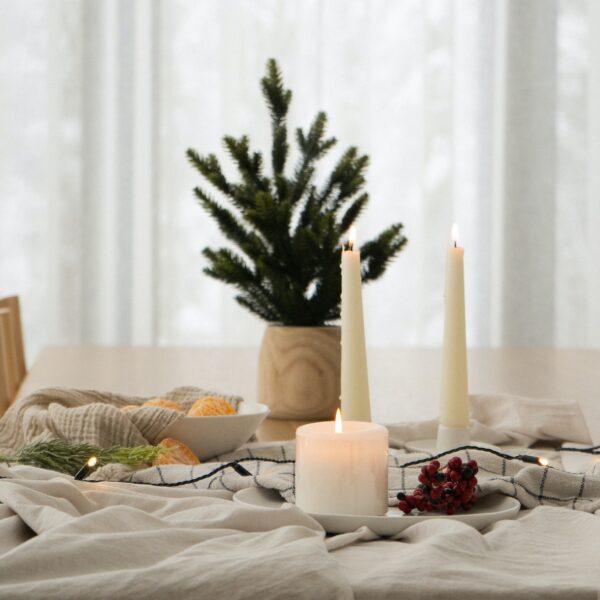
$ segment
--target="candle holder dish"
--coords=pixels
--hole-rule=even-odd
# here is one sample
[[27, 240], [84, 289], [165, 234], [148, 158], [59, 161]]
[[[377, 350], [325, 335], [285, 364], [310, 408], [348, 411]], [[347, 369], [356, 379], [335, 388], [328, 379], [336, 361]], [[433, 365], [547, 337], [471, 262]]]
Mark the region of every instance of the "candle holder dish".
[[[449, 516], [442, 514], [428, 514], [405, 515], [396, 507], [390, 507], [384, 516], [351, 515], [330, 513], [316, 513], [308, 512], [307, 514], [320, 523], [326, 532], [332, 534], [338, 534], [356, 531], [360, 527], [365, 526], [378, 535], [384, 537], [390, 537], [396, 535], [412, 525], [430, 519], [449, 519], [461, 522], [480, 530], [497, 521], [515, 518], [520, 509], [520, 503], [514, 498], [498, 494], [494, 494], [480, 498], [470, 511]], [[276, 490], [253, 487], [241, 490], [234, 494], [233, 500], [239, 504], [261, 510], [300, 509], [289, 503], [284, 501]]]

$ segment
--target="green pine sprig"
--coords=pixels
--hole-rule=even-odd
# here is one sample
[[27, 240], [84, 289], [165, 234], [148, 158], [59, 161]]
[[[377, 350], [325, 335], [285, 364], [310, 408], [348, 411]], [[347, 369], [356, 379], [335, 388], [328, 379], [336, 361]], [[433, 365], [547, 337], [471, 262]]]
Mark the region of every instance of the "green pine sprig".
[[151, 463], [167, 450], [160, 446], [147, 446], [127, 447], [115, 446], [107, 448], [102, 448], [85, 443], [74, 444], [59, 440], [53, 440], [26, 445], [10, 456], [0, 456], [0, 463], [18, 463], [52, 470], [73, 475], [85, 464], [90, 457], [96, 456], [98, 466], [115, 463], [131, 466], [138, 466]]
[[[248, 137], [225, 136], [224, 145], [240, 173], [240, 181], [233, 183], [226, 178], [215, 154], [201, 155], [191, 147], [186, 153], [190, 163], [225, 201], [216, 199], [204, 188], [196, 187], [194, 192], [199, 203], [216, 222], [224, 236], [237, 248], [204, 248], [203, 253], [207, 261], [205, 274], [238, 288], [237, 302], [267, 322], [300, 326], [319, 326], [328, 324], [340, 318], [340, 294], [341, 290], [340, 251], [342, 237], [367, 206], [370, 197], [364, 190], [369, 159], [352, 146], [344, 152], [322, 185], [316, 183], [317, 164], [336, 143], [336, 138], [327, 136], [327, 115], [320, 111], [307, 130], [295, 129], [295, 140], [301, 156], [287, 175], [289, 148], [287, 118], [293, 92], [285, 88], [281, 72], [275, 60], [270, 59], [260, 85], [270, 114], [272, 139], [270, 162], [271, 175], [266, 174], [262, 154], [251, 150]], [[365, 283], [379, 278], [407, 242], [399, 222], [389, 226], [375, 238], [361, 245], [362, 278]]]

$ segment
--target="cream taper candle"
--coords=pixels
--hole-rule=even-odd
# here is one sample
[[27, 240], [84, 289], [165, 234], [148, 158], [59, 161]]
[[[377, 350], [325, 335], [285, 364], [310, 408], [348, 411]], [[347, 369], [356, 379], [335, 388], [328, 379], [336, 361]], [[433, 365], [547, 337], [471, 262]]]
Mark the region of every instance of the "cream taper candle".
[[350, 421], [370, 421], [371, 417], [365, 337], [362, 300], [360, 252], [356, 247], [356, 232], [354, 226], [350, 230], [348, 247], [342, 249], [341, 269], [342, 273], [341, 324], [341, 402], [343, 416]]
[[448, 251], [446, 269], [445, 294], [445, 314], [442, 359], [441, 398], [438, 439], [438, 449], [469, 442], [468, 435], [469, 418], [467, 364], [464, 283], [464, 248], [458, 246], [458, 228], [455, 223], [452, 229], [453, 244]]
[[381, 516], [386, 514], [388, 507], [388, 430], [384, 427], [373, 423], [340, 421], [339, 411], [336, 421], [313, 423], [299, 427], [296, 432], [296, 450], [295, 483], [296, 505], [307, 512]]

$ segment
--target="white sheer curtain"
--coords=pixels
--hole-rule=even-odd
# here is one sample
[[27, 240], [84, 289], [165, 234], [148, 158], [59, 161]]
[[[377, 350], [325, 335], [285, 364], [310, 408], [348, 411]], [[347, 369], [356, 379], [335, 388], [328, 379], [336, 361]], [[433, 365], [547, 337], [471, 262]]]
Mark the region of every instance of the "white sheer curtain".
[[290, 124], [305, 126], [317, 110], [326, 109], [340, 148], [354, 143], [371, 156], [368, 187], [372, 202], [358, 224], [360, 237], [370, 237], [391, 220], [403, 221], [410, 244], [381, 280], [365, 288], [368, 340], [373, 345], [440, 344], [444, 256], [452, 221], [458, 221], [466, 254], [469, 341], [476, 345], [600, 346], [600, 44], [592, 32], [600, 23], [600, 4], [581, 0], [221, 0], [105, 1], [61, 0], [0, 0], [0, 294], [21, 294], [30, 355], [46, 343], [169, 344], [258, 344], [263, 325], [234, 303], [231, 289], [202, 275], [201, 248], [223, 242], [215, 226], [195, 203], [191, 189], [200, 180], [184, 159], [187, 146], [225, 156], [219, 141], [223, 134], [248, 134], [255, 145], [269, 149], [268, 121], [258, 84], [268, 57], [278, 58], [294, 97]]

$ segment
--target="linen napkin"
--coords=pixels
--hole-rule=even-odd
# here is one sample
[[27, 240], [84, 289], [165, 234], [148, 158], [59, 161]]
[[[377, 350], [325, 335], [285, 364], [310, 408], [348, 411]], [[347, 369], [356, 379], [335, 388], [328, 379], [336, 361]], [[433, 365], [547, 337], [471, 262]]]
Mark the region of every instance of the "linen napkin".
[[[588, 427], [578, 404], [573, 402], [523, 397], [510, 395], [479, 394], [469, 396], [471, 419], [470, 423], [471, 439], [495, 445], [512, 445], [522, 447], [528, 447], [539, 441], [568, 441], [590, 445], [591, 439]], [[425, 421], [388, 425], [390, 436], [390, 446], [411, 448], [410, 442], [421, 439], [436, 438], [437, 432], [438, 420]]]

